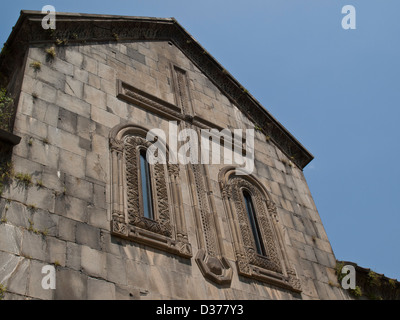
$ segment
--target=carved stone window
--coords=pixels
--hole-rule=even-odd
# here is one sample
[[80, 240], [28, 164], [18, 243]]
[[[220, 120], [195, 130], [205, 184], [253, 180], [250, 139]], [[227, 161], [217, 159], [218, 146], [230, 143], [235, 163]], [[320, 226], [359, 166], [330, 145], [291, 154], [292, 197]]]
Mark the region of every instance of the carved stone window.
[[146, 154], [147, 149], [141, 148], [139, 151], [140, 165], [140, 180], [141, 184], [139, 190], [141, 191], [141, 195], [140, 199], [142, 202], [141, 208], [143, 211], [143, 216], [148, 219], [154, 220], [153, 200], [152, 191], [152, 186], [150, 172], [150, 166], [147, 161]]
[[[111, 231], [113, 235], [122, 237], [186, 257], [192, 257], [191, 246], [188, 241], [186, 226], [183, 215], [183, 209], [179, 204], [173, 205], [177, 199], [181, 199], [179, 184], [179, 168], [177, 164], [158, 163], [150, 165], [146, 158], [146, 151], [153, 144], [146, 139], [148, 129], [132, 125], [122, 125], [113, 129], [110, 134], [110, 140], [112, 175], [111, 183], [112, 201]], [[158, 155], [160, 159], [164, 155]]]
[[264, 187], [257, 179], [250, 175], [237, 175], [235, 167], [229, 167], [221, 170], [219, 177], [220, 186], [232, 233], [237, 265], [239, 274], [299, 292], [301, 291], [300, 283], [293, 268], [290, 264], [284, 245], [284, 242], [281, 234], [282, 230], [277, 217], [277, 210], [275, 204], [271, 201], [267, 191]]
[[266, 252], [263, 241], [262, 236], [262, 235], [256, 214], [251, 194], [247, 189], [243, 189], [242, 192], [244, 199], [245, 206], [247, 214], [251, 228], [252, 236], [253, 234], [254, 245], [258, 254], [261, 255], [266, 256]]

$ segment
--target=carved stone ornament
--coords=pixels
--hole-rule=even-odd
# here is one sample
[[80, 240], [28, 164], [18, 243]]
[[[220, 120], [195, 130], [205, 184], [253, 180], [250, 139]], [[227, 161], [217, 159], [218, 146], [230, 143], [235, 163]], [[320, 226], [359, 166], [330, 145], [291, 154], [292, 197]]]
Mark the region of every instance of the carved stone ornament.
[[141, 192], [139, 157], [140, 151], [148, 149], [152, 143], [145, 139], [147, 129], [131, 125], [118, 126], [111, 131], [110, 138], [110, 146], [112, 157], [112, 212], [111, 231], [113, 235], [122, 237], [152, 246], [185, 257], [192, 257], [192, 251], [191, 246], [187, 239], [187, 234], [183, 225], [178, 224], [184, 218], [180, 208], [175, 206], [170, 206], [170, 202], [173, 197], [179, 197], [175, 194], [180, 191], [177, 187], [179, 175], [179, 166], [160, 163], [150, 165], [150, 174], [151, 178], [154, 219], [149, 219], [144, 216]]
[[[199, 249], [196, 255], [195, 259], [204, 277], [218, 284], [222, 284], [226, 285], [231, 282], [233, 273], [230, 265], [224, 254], [222, 241], [218, 235], [220, 234], [220, 227], [216, 217], [214, 198], [209, 187], [209, 179], [206, 168], [204, 164], [199, 164], [189, 163], [186, 167], [189, 178], [190, 184], [193, 188], [192, 195], [194, 206], [195, 222], [198, 233]], [[195, 120], [190, 94], [190, 88], [186, 71], [174, 65], [171, 64], [172, 76], [177, 104], [180, 108], [183, 119], [180, 125], [182, 129], [198, 130], [202, 126], [201, 122]]]
[[[270, 200], [267, 192], [263, 186], [258, 180], [251, 176], [241, 176], [235, 175], [235, 168], [230, 167], [220, 170], [220, 182], [221, 192], [230, 223], [233, 239], [239, 275], [249, 277], [297, 292], [301, 291], [300, 282], [296, 275], [295, 271], [290, 265], [285, 248], [277, 218], [277, 209], [274, 203]], [[265, 250], [265, 255], [258, 254], [256, 248], [253, 235], [245, 205], [243, 194], [244, 189], [251, 194], [257, 219], [259, 223], [261, 237]]]

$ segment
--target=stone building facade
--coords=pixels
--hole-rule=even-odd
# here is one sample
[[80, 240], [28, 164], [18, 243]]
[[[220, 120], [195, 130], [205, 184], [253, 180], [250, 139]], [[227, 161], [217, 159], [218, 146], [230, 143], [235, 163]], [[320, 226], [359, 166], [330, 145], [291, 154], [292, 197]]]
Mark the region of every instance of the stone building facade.
[[[312, 155], [239, 84], [198, 42], [173, 19], [164, 19], [58, 13], [55, 30], [42, 29], [43, 13], [23, 10], [2, 52], [1, 61], [2, 84], [10, 92], [14, 102], [10, 128], [2, 128], [1, 137], [9, 179], [4, 179], [0, 205], [0, 279], [7, 299], [349, 299], [348, 293], [339, 287], [335, 273], [336, 260], [302, 170], [313, 159]], [[171, 150], [169, 135], [172, 122], [178, 130], [189, 129], [197, 133], [202, 129], [255, 130], [253, 173], [240, 175], [238, 167], [231, 164], [171, 163], [147, 165], [140, 155], [153, 144], [145, 137], [152, 128], [162, 129], [166, 134], [166, 157]], [[42, 288], [42, 267], [52, 265], [56, 272], [56, 289]]]

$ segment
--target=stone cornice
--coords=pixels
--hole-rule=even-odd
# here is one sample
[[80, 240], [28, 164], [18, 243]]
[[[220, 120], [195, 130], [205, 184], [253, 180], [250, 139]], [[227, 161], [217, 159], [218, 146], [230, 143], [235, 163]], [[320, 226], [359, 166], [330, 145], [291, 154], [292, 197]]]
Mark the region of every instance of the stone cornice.
[[79, 43], [121, 41], [171, 41], [231, 100], [249, 119], [262, 129], [263, 133], [277, 145], [299, 168], [303, 169], [313, 158], [312, 154], [281, 124], [230, 74], [173, 18], [162, 19], [158, 18], [136, 17], [67, 13], [57, 13], [56, 30], [44, 30], [41, 25], [44, 14], [38, 11], [21, 11], [21, 15], [6, 44], [0, 58], [0, 71], [6, 76], [11, 77], [15, 65], [22, 63], [25, 52], [29, 45], [48, 42], [52, 43], [56, 42], [60, 45]]

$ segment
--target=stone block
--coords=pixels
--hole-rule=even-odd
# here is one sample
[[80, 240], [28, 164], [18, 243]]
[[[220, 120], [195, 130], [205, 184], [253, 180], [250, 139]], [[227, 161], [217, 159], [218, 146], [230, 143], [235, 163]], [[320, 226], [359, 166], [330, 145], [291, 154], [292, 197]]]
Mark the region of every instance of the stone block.
[[87, 299], [90, 300], [115, 300], [116, 296], [115, 291], [115, 285], [112, 283], [102, 280], [89, 277], [88, 280], [88, 295]]
[[110, 233], [105, 231], [101, 231], [101, 235], [100, 237], [101, 241], [101, 245], [102, 251], [113, 254], [114, 255], [119, 256], [123, 258], [126, 258], [126, 256], [122, 249], [125, 245], [126, 241], [120, 238], [112, 236], [111, 235]]
[[88, 82], [89, 86], [90, 86], [96, 89], [100, 90], [101, 88], [101, 78], [99, 76], [89, 73]]
[[127, 284], [126, 270], [126, 266], [125, 262], [121, 257], [108, 253], [107, 254], [107, 268], [106, 266], [107, 272], [107, 279], [112, 282], [123, 285]]
[[13, 271], [10, 275], [6, 284], [7, 288], [7, 291], [18, 294], [23, 295], [27, 295], [27, 291], [28, 283], [30, 275], [30, 268], [31, 260], [20, 257], [16, 266], [15, 266]]
[[58, 166], [55, 168], [51, 168], [47, 166], [46, 166], [44, 167], [43, 167], [41, 179], [43, 183], [43, 185], [47, 188], [55, 191], [61, 194], [64, 190], [64, 174], [63, 174], [58, 170]]
[[93, 59], [86, 55], [84, 55], [83, 58], [82, 69], [83, 69], [90, 73], [94, 75], [97, 75], [98, 69], [98, 62], [94, 59]]
[[36, 187], [32, 187], [28, 189], [27, 196], [27, 205], [29, 206], [33, 205], [37, 208], [50, 211], [50, 212], [54, 212], [55, 196], [52, 190], [45, 188]]
[[0, 251], [0, 283], [4, 285], [12, 275], [19, 265], [20, 263], [24, 258], [15, 255], [10, 253]]
[[3, 213], [2, 217], [6, 218], [8, 223], [16, 227], [29, 228], [29, 220], [32, 219], [32, 212], [29, 210], [27, 210], [27, 207], [19, 202], [12, 201], [9, 203], [5, 203], [4, 205], [4, 209], [5, 207], [9, 208], [7, 210], [3, 209]]
[[32, 89], [36, 90], [29, 93], [36, 93], [39, 99], [43, 100], [49, 103], [55, 103], [57, 99], [57, 92], [58, 92], [57, 88], [53, 87], [48, 84], [41, 81], [36, 81], [35, 85]]
[[32, 116], [33, 114], [34, 107], [33, 98], [31, 94], [28, 94], [24, 92], [21, 92], [21, 94], [19, 100], [18, 108], [19, 112], [23, 114], [28, 116]]
[[317, 260], [314, 249], [313, 247], [306, 245], [304, 245], [304, 249], [306, 257], [306, 259], [313, 262], [317, 262]]
[[150, 277], [152, 276], [148, 271], [150, 266], [137, 261], [127, 260], [126, 261], [126, 268], [128, 285], [131, 286], [142, 289], [149, 289]]
[[68, 218], [62, 217], [64, 216], [59, 216], [58, 231], [58, 236], [60, 239], [75, 242], [76, 226], [77, 222]]
[[64, 150], [60, 149], [60, 155], [59, 168], [61, 171], [73, 176], [81, 179], [85, 178], [85, 158], [81, 156], [71, 152]]
[[51, 67], [55, 70], [59, 72], [64, 75], [72, 77], [74, 74], [74, 67], [72, 64], [58, 58], [55, 58], [51, 63]]
[[[91, 119], [96, 122], [104, 126], [109, 128], [113, 128], [115, 126], [120, 123], [120, 118], [117, 116], [107, 111], [100, 108], [96, 107], [92, 105], [91, 112]], [[104, 104], [104, 109], [106, 108], [105, 103]]]
[[78, 80], [85, 84], [88, 83], [89, 78], [89, 74], [88, 71], [85, 70], [78, 67], [74, 67], [74, 79]]
[[65, 266], [66, 262], [66, 242], [53, 237], [47, 237], [47, 246], [49, 254], [49, 259], [50, 263], [58, 264], [62, 266]]
[[8, 253], [19, 254], [21, 250], [21, 246], [22, 232], [20, 229], [13, 226], [9, 224], [2, 223], [1, 225], [0, 223], [0, 251], [3, 251]]
[[65, 60], [70, 63], [77, 67], [82, 68], [83, 60], [83, 55], [74, 47], [67, 47], [65, 51]]
[[105, 186], [97, 184], [94, 184], [93, 187], [94, 191], [93, 196], [93, 200], [94, 206], [100, 208], [107, 209], [106, 198], [106, 190]]
[[57, 283], [56, 281], [55, 300], [87, 300], [87, 286], [88, 284], [87, 279], [88, 277], [80, 272], [69, 269], [63, 268], [58, 268], [56, 275]]
[[116, 98], [114, 95], [108, 94], [107, 97], [107, 110], [113, 114], [114, 114], [123, 119], [128, 119], [128, 105], [124, 102]]
[[102, 63], [98, 63], [98, 74], [101, 78], [109, 81], [113, 83], [117, 82], [116, 81], [116, 73], [115, 69], [109, 66]]
[[85, 139], [90, 140], [91, 138], [92, 133], [95, 132], [96, 128], [96, 124], [89, 119], [81, 116], [78, 116], [77, 119], [77, 135]]
[[75, 177], [74, 176], [66, 175], [65, 178], [65, 185], [67, 192], [68, 195], [77, 198], [81, 199], [88, 202], [93, 202], [93, 196], [95, 195], [93, 189], [93, 183], [86, 181], [86, 180]]
[[66, 249], [66, 267], [71, 268], [78, 271], [81, 269], [81, 246], [72, 242], [67, 242]]
[[16, 201], [23, 203], [27, 202], [26, 201], [27, 188], [24, 187], [19, 185], [14, 179], [9, 185], [4, 188], [2, 195], [3, 198]]
[[68, 196], [61, 196], [63, 195], [56, 197], [55, 204], [55, 213], [63, 216], [70, 219], [82, 222], [87, 222], [87, 202], [74, 197]]
[[59, 110], [57, 128], [66, 131], [70, 133], [75, 134], [77, 130], [77, 114], [65, 109], [61, 108]]
[[[54, 296], [54, 289], [44, 289], [42, 286], [42, 279], [49, 273], [42, 273], [42, 268], [48, 264], [43, 263], [33, 260], [32, 259], [29, 275], [29, 287], [28, 292], [29, 296], [37, 299], [46, 300], [52, 300]], [[56, 288], [57, 286], [57, 276], [56, 278]]]
[[79, 137], [79, 146], [80, 148], [88, 151], [92, 151], [92, 144], [90, 140], [85, 139], [81, 137]]
[[90, 104], [83, 100], [74, 96], [65, 93], [61, 91], [57, 91], [57, 99], [56, 103], [58, 106], [63, 108], [77, 115], [88, 118], [90, 117], [90, 112], [91, 108]]
[[[42, 101], [39, 102], [43, 104], [47, 107], [46, 108], [42, 118], [36, 112], [36, 107], [34, 111], [34, 112], [33, 116], [46, 124], [50, 125], [48, 126], [56, 127], [58, 122], [58, 117], [59, 107], [53, 104], [52, 104]], [[35, 107], [39, 104], [36, 101], [35, 106]]]
[[[68, 151], [75, 154], [79, 156], [85, 156], [86, 150], [81, 149], [79, 146], [79, 137], [60, 129], [49, 126], [49, 131], [48, 139], [50, 144], [58, 147], [64, 151]], [[62, 158], [60, 152], [60, 159]], [[73, 161], [69, 164], [74, 163]]]
[[86, 161], [86, 170], [85, 174], [87, 178], [88, 177], [92, 178], [101, 183], [107, 183], [108, 171], [109, 157], [107, 153], [97, 154], [92, 152], [88, 152], [87, 154]]
[[[35, 77], [35, 79], [39, 80], [59, 90], [64, 90], [65, 87], [66, 75], [54, 70], [43, 64], [42, 63], [40, 71], [36, 72]], [[27, 59], [29, 64], [33, 61], [29, 61], [31, 59]]]
[[99, 229], [84, 223], [80, 223], [78, 222], [76, 226], [76, 243], [81, 244], [97, 250], [100, 250], [100, 231]]
[[94, 227], [106, 230], [109, 229], [110, 223], [109, 219], [108, 218], [107, 210], [92, 206], [88, 206], [87, 210], [88, 214], [88, 223]]
[[99, 135], [93, 135], [92, 140], [92, 151], [97, 154], [104, 154], [105, 152], [109, 150], [109, 139]]
[[86, 84], [84, 86], [84, 93], [83, 100], [90, 104], [94, 107], [105, 110], [106, 108], [106, 93], [91, 86]]
[[32, 222], [35, 229], [49, 236], [58, 236], [59, 216], [54, 214], [53, 214], [48, 211], [40, 210], [36, 210], [32, 215], [31, 223]]
[[136, 50], [129, 46], [128, 48], [127, 46], [127, 56], [136, 61], [140, 62], [140, 63], [145, 65], [146, 63], [145, 55], [141, 54], [138, 50]]
[[48, 255], [47, 244], [43, 235], [32, 232], [34, 231], [24, 230], [23, 234], [22, 243], [21, 256], [27, 257], [43, 261], [48, 261]]
[[48, 136], [48, 125], [34, 118], [25, 116], [25, 115], [18, 113], [17, 113], [15, 122], [15, 126], [18, 130], [19, 131], [38, 138], [43, 140], [44, 139]]
[[82, 244], [81, 249], [81, 261], [82, 269], [85, 273], [89, 275], [89, 276], [100, 277], [105, 279], [107, 274], [106, 265], [107, 265], [106, 260], [106, 253], [96, 250]]
[[57, 147], [44, 143], [42, 139], [30, 138], [31, 145], [28, 150], [29, 155], [28, 156], [31, 160], [41, 164], [45, 166], [53, 168], [57, 168], [59, 159], [59, 150]]

